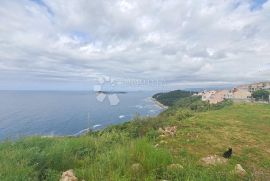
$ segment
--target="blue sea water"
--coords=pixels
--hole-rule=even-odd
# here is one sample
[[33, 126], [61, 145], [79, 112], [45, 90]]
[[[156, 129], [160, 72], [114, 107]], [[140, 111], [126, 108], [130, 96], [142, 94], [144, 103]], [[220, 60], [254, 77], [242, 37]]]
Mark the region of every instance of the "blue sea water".
[[101, 129], [109, 125], [121, 123], [129, 120], [137, 114], [144, 116], [153, 116], [158, 114], [163, 110], [150, 99], [154, 92], [130, 92], [123, 94], [117, 94], [119, 101], [119, 105], [111, 106], [107, 97], [103, 102], [99, 102], [96, 98], [96, 93], [92, 92], [68, 91], [0, 91], [0, 140], [11, 139], [15, 139], [26, 136], [33, 135], [59, 136], [66, 135], [75, 135], [81, 133], [81, 131], [89, 128], [94, 130]]

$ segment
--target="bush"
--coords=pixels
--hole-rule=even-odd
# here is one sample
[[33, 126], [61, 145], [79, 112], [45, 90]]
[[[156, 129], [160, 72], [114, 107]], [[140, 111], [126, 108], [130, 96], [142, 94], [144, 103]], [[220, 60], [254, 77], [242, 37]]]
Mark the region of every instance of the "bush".
[[252, 97], [255, 98], [256, 101], [262, 100], [263, 101], [269, 101], [269, 91], [263, 90], [259, 90], [257, 91], [256, 91], [252, 93]]
[[190, 109], [194, 111], [205, 111], [209, 109], [209, 103], [201, 100], [201, 96], [194, 96], [190, 97], [184, 98], [176, 102], [175, 106], [177, 107]]
[[234, 103], [230, 100], [225, 100], [216, 104], [209, 104], [208, 102], [204, 101], [201, 100], [201, 96], [194, 96], [190, 97], [184, 98], [176, 102], [174, 106], [176, 108], [174, 109], [180, 108], [189, 109], [193, 111], [198, 112], [210, 110], [217, 110], [225, 107], [228, 106], [232, 105]]
[[187, 109], [182, 109], [184, 110], [178, 110], [176, 113], [176, 119], [179, 121], [183, 120], [189, 117], [191, 117], [195, 114], [193, 112]]

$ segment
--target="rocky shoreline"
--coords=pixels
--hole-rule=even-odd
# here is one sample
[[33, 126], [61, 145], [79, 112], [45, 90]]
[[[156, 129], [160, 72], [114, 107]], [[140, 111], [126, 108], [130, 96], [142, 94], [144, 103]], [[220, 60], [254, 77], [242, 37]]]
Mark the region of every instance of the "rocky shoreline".
[[168, 106], [166, 106], [161, 103], [154, 98], [152, 96], [151, 100], [158, 106], [163, 109], [168, 109]]

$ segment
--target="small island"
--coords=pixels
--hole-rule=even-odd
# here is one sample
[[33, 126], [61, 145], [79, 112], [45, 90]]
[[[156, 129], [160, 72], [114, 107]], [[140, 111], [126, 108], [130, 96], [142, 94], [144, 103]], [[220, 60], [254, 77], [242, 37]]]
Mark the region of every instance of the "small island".
[[128, 92], [122, 91], [98, 91], [95, 93], [101, 94], [101, 93], [109, 95], [107, 94], [125, 94]]

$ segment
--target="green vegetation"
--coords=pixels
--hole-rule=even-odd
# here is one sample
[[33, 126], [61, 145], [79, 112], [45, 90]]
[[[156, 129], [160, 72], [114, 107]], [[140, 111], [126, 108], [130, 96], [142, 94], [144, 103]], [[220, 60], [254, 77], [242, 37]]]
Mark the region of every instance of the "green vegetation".
[[269, 91], [265, 90], [260, 90], [256, 91], [252, 93], [252, 97], [255, 98], [256, 101], [260, 101], [258, 100], [263, 101], [269, 101], [269, 93], [270, 95]]
[[177, 109], [189, 109], [196, 112], [215, 110], [220, 109], [227, 106], [232, 105], [232, 101], [230, 100], [226, 100], [222, 102], [215, 104], [211, 104], [205, 101], [201, 101], [201, 96], [196, 96], [192, 94], [196, 93], [194, 92], [179, 90], [175, 90], [177, 91], [173, 91], [165, 93], [159, 93], [154, 95], [153, 98], [155, 99], [162, 104], [166, 106], [170, 106], [171, 107], [169, 111], [174, 111]]
[[[270, 180], [270, 118], [269, 114], [270, 104], [232, 104], [226, 101], [218, 106], [210, 108], [210, 112], [205, 109], [209, 105], [203, 105], [196, 96], [188, 99], [180, 100], [173, 106], [156, 117], [136, 117], [131, 121], [120, 125], [112, 126], [98, 132], [93, 132], [81, 137], [30, 137], [13, 142], [9, 141], [0, 144], [0, 181], [49, 180], [59, 180], [62, 172], [73, 168], [79, 180], [110, 180], [114, 181], [145, 180], [153, 181], [158, 180], [189, 180], [200, 181], [215, 180], [219, 181], [236, 180]], [[233, 149], [233, 155], [227, 164], [215, 166], [202, 166], [200, 158], [210, 155], [221, 155], [230, 145]], [[170, 126], [177, 126], [176, 135], [163, 137], [160, 134], [159, 128], [164, 128]], [[231, 172], [238, 163], [242, 165], [248, 174], [242, 177]], [[171, 166], [176, 164], [181, 166]]]
[[216, 104], [211, 104], [205, 101], [203, 101], [201, 100], [201, 96], [190, 96], [192, 97], [188, 97], [181, 99], [179, 99], [174, 105], [174, 107], [179, 108], [188, 108], [194, 111], [198, 112], [210, 110], [215, 110], [220, 109], [224, 107], [232, 105], [233, 102], [230, 100], [226, 100], [222, 102], [220, 102]]
[[162, 104], [166, 106], [170, 106], [174, 105], [177, 100], [188, 97], [192, 96], [195, 92], [189, 91], [180, 90], [176, 90], [174, 91], [173, 91], [165, 93], [159, 93], [154, 95], [153, 98], [155, 99]]

